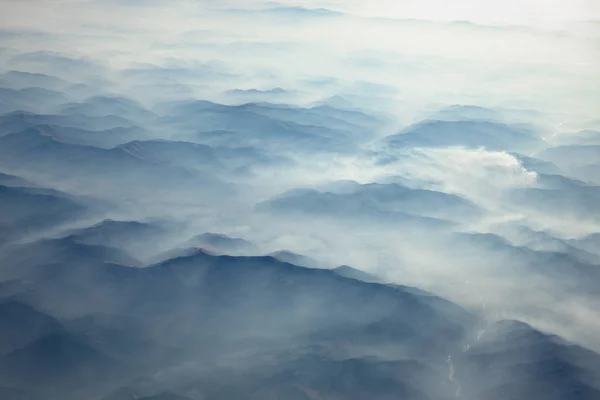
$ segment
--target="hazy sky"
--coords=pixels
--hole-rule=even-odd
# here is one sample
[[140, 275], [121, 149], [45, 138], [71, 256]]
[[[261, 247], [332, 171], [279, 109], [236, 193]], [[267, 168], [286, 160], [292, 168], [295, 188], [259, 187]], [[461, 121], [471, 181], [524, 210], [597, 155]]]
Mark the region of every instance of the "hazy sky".
[[341, 5], [352, 3], [351, 7], [361, 14], [368, 15], [401, 18], [410, 18], [445, 21], [452, 20], [466, 20], [479, 23], [490, 24], [548, 25], [559, 22], [589, 20], [599, 19], [600, 15], [600, 2], [595, 0], [501, 0], [458, 0], [454, 1], [442, 0], [375, 0], [371, 1], [355, 0], [347, 1], [341, 0], [337, 3]]
[[[468, 102], [497, 105], [507, 100], [534, 102], [533, 106], [571, 115], [580, 112], [592, 119], [597, 109], [598, 65], [600, 58], [600, 0], [507, 0], [497, 1], [457, 0], [453, 1], [433, 0], [282, 0], [278, 1], [238, 0], [0, 0], [0, 28], [55, 34], [34, 36], [4, 35], [0, 38], [0, 46], [25, 51], [52, 51], [97, 59], [115, 68], [124, 68], [137, 63], [193, 65], [216, 61], [226, 66], [217, 69], [247, 75], [243, 82], [228, 82], [245, 88], [256, 87], [294, 86], [293, 81], [313, 76], [332, 77], [349, 82], [366, 80], [398, 88], [399, 97], [407, 99], [404, 109], [419, 101]], [[317, 13], [249, 13], [242, 10], [264, 10], [278, 7], [326, 8], [345, 12], [351, 16], [339, 18], [323, 18]], [[457, 20], [471, 22], [478, 25], [444, 23]], [[434, 21], [439, 23], [412, 23], [412, 19]], [[374, 19], [369, 17], [395, 18], [399, 21]], [[512, 25], [491, 28], [484, 25]]]
[[[55, 6], [67, 4], [75, 6], [96, 3], [105, 6], [120, 4], [130, 6], [184, 5], [196, 7], [257, 8], [265, 8], [281, 6], [293, 6], [311, 8], [328, 8], [348, 12], [359, 16], [417, 19], [444, 21], [460, 20], [486, 24], [499, 24], [545, 26], [551, 26], [567, 22], [582, 21], [600, 21], [600, 1], [594, 0], [454, 0], [306, 0], [282, 0], [275, 2], [251, 0], [173, 0], [169, 1], [159, 0], [107, 0], [103, 1], [91, 0], [0, 0], [4, 10], [0, 19], [3, 24], [10, 24], [13, 16], [24, 8], [33, 7], [37, 8], [43, 4]], [[52, 11], [47, 16], [52, 19]]]

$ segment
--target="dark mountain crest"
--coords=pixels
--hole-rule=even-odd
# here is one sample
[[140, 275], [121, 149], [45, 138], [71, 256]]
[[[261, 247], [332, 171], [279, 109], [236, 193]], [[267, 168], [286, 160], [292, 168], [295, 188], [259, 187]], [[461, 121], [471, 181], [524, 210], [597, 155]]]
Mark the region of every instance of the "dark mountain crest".
[[73, 232], [71, 236], [85, 235], [86, 233], [99, 232], [105, 232], [110, 235], [111, 233], [115, 234], [124, 233], [135, 233], [141, 231], [153, 231], [154, 229], [159, 230], [158, 228], [146, 223], [132, 220], [118, 220], [107, 218], [88, 227], [78, 229]]
[[382, 279], [377, 276], [361, 270], [351, 267], [347, 265], [343, 265], [333, 269], [334, 272], [344, 277], [372, 283], [382, 283]]
[[199, 267], [218, 268], [234, 268], [248, 272], [256, 271], [257, 268], [285, 273], [292, 273], [299, 276], [304, 275], [341, 281], [373, 290], [380, 290], [386, 293], [395, 295], [400, 293], [417, 301], [421, 298], [428, 297], [434, 299], [438, 299], [448, 305], [454, 307], [457, 311], [461, 308], [448, 301], [422, 290], [402, 285], [392, 285], [376, 282], [368, 282], [341, 275], [334, 270], [302, 266], [281, 260], [271, 255], [263, 256], [237, 256], [212, 254], [204, 249], [190, 249], [190, 253], [155, 264], [140, 270], [141, 273], [163, 270], [170, 270], [174, 268], [181, 268], [193, 271]]
[[211, 233], [205, 233], [192, 237], [187, 243], [193, 248], [201, 248], [213, 254], [226, 254], [239, 255], [242, 253], [253, 253], [255, 250], [255, 246], [250, 242], [242, 238], [232, 237], [223, 234]]
[[210, 251], [200, 247], [191, 247], [181, 251], [174, 257], [151, 265], [147, 267], [150, 271], [169, 270], [175, 267], [184, 266], [194, 269], [196, 268], [195, 263], [200, 262], [204, 263], [208, 261], [214, 261], [221, 257], [225, 257], [222, 255], [210, 252]]
[[291, 264], [302, 267], [315, 268], [321, 264], [318, 261], [310, 257], [306, 256], [293, 252], [289, 250], [280, 250], [267, 255], [279, 261]]
[[173, 260], [181, 259], [196, 258], [202, 259], [206, 256], [217, 257], [224, 255], [212, 250], [205, 247], [193, 247], [183, 251], [182, 255]]

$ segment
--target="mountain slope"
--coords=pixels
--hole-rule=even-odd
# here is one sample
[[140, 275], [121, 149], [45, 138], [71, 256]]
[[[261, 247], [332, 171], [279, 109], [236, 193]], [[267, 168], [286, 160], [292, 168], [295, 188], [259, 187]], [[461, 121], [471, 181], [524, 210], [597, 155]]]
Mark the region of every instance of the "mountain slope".
[[393, 147], [437, 147], [460, 146], [475, 148], [483, 147], [493, 150], [508, 151], [531, 150], [542, 146], [542, 140], [538, 138], [531, 132], [518, 127], [494, 122], [482, 121], [438, 121], [432, 120], [422, 122], [409, 127], [401, 133], [387, 137], [385, 142]]
[[[82, 215], [86, 209], [84, 205], [71, 200], [66, 194], [54, 191], [20, 187], [0, 186], [0, 207], [3, 211], [0, 215], [0, 243], [18, 239], [27, 234], [42, 229], [49, 228], [74, 219]], [[17, 185], [22, 180], [17, 180]]]
[[23, 347], [48, 334], [62, 331], [62, 327], [57, 320], [30, 307], [24, 304], [13, 301], [0, 303], [0, 356]]
[[456, 375], [462, 386], [461, 397], [468, 399], [507, 399], [522, 400], [536, 398], [552, 400], [567, 399], [575, 399], [592, 400], [600, 397], [600, 356], [588, 350], [564, 341], [557, 337], [542, 333], [523, 323], [512, 321], [501, 321], [487, 328], [480, 340], [459, 358]]

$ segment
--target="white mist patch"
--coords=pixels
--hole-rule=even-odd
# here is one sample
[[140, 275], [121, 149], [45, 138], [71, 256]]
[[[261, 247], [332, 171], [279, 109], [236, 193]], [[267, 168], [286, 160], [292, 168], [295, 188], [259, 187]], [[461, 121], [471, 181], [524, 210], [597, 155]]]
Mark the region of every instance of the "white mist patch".
[[381, 181], [390, 176], [397, 175], [396, 171], [388, 166], [378, 165], [371, 160], [360, 156], [352, 155], [338, 155], [316, 156], [308, 160], [299, 158], [293, 155], [287, 155], [295, 159], [296, 165], [285, 169], [265, 171], [262, 192], [264, 198], [283, 191], [301, 187], [318, 187], [325, 184], [337, 181], [353, 181], [363, 184]]
[[535, 186], [537, 179], [537, 173], [525, 169], [518, 159], [506, 152], [490, 151], [483, 149], [445, 148], [443, 149], [417, 149], [405, 155], [403, 159], [389, 168], [398, 174], [414, 179], [433, 182], [437, 189], [447, 192], [457, 194], [483, 205], [496, 205], [501, 195], [509, 189]]

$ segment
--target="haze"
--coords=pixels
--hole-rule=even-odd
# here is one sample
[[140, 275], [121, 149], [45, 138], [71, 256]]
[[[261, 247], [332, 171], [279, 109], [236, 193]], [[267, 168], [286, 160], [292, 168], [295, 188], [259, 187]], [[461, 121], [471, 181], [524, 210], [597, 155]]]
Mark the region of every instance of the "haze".
[[600, 117], [600, 5], [594, 1], [294, 1], [92, 0], [0, 1], [0, 398], [12, 400], [65, 400], [362, 399], [600, 399]]

